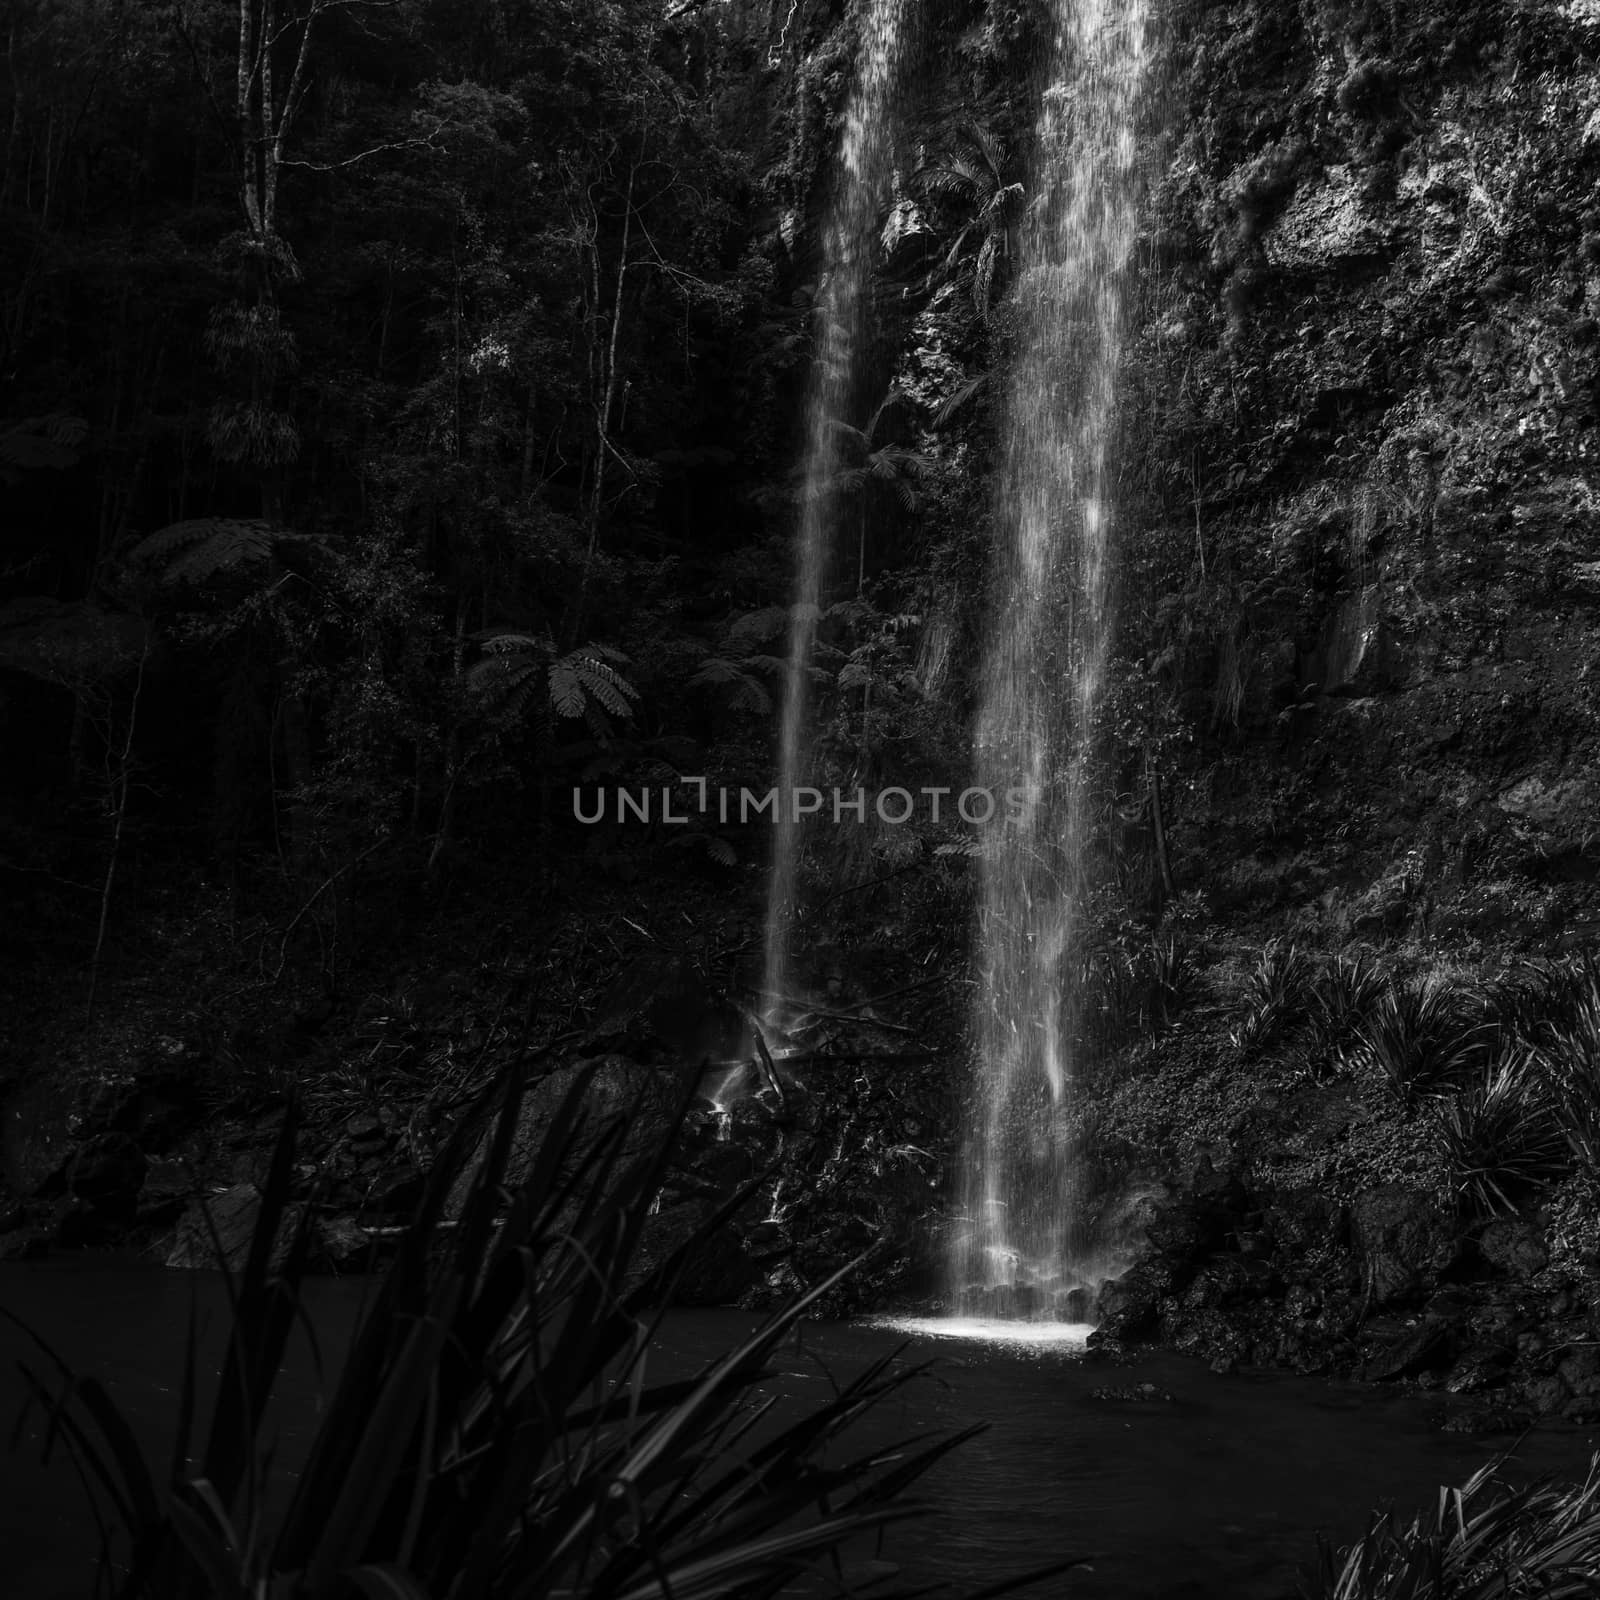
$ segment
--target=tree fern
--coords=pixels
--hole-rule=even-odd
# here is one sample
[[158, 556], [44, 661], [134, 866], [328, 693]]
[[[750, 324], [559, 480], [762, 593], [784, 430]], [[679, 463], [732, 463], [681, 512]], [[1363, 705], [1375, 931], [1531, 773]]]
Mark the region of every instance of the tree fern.
[[222, 574], [246, 572], [267, 567], [273, 555], [297, 540], [295, 535], [262, 519], [208, 517], [171, 524], [142, 539], [130, 553], [133, 561], [160, 565], [162, 580], [170, 584], [200, 583]]
[[505, 725], [520, 719], [540, 698], [557, 716], [568, 719], [588, 719], [601, 738], [610, 733], [607, 724], [592, 720], [595, 711], [626, 719], [632, 716], [630, 701], [638, 699], [638, 691], [606, 658], [625, 660], [620, 653], [603, 646], [585, 645], [559, 658], [551, 638], [507, 630], [479, 637], [486, 656], [466, 671], [467, 686], [479, 696], [494, 721]]
[[705, 660], [689, 681], [690, 687], [711, 686], [729, 689], [728, 704], [734, 709], [747, 710], [763, 715], [771, 713], [773, 701], [764, 685], [747, 670], [748, 664], [722, 657], [710, 657]]

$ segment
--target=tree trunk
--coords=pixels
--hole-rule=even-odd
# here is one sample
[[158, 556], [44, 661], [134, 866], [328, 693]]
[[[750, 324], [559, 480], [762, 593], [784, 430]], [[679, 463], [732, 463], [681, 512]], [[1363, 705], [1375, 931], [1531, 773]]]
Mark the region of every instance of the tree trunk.
[[90, 981], [86, 1004], [85, 1027], [92, 1026], [99, 991], [104, 947], [109, 921], [109, 914], [125, 825], [132, 766], [132, 752], [149, 648], [147, 634], [141, 652], [122, 745], [114, 767], [110, 766], [111, 751], [108, 739], [107, 799], [113, 821], [105, 873], [102, 884], [96, 936], [90, 963]]
[[1146, 770], [1151, 810], [1154, 847], [1159, 878], [1164, 904], [1178, 897], [1170, 864], [1160, 781], [1152, 747], [1146, 746]]

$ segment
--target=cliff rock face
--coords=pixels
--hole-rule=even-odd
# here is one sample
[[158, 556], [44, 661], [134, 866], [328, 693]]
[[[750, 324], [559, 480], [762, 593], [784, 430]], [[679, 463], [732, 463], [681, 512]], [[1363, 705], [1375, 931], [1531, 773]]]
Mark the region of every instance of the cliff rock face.
[[[1600, 69], [1600, 9], [1590, 4], [1312, 4], [1293, 9], [1252, 4], [1183, 8], [1172, 24], [1166, 158], [1152, 195], [1150, 305], [1131, 379], [1130, 423], [1148, 441], [1126, 533], [1127, 629], [1146, 634], [1171, 696], [1200, 737], [1172, 809], [1180, 881], [1216, 883], [1215, 908], [1235, 921], [1287, 925], [1324, 939], [1409, 933], [1461, 942], [1578, 941], [1600, 916], [1595, 661], [1600, 640], [1600, 524], [1595, 479], [1600, 296]], [[1141, 612], [1141, 585], [1154, 577], [1168, 605]]]

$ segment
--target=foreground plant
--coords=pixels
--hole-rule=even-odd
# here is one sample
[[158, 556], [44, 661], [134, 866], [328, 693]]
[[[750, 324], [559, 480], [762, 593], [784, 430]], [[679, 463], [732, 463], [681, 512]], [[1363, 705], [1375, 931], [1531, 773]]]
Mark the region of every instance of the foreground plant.
[[1245, 983], [1242, 994], [1243, 1014], [1230, 1036], [1237, 1049], [1247, 1053], [1262, 1049], [1297, 1026], [1306, 1017], [1312, 994], [1312, 967], [1304, 952], [1294, 943], [1273, 939], [1263, 948], [1258, 964]]
[[[629, 1115], [593, 1131], [582, 1112], [590, 1075], [582, 1074], [562, 1100], [524, 1174], [511, 1178], [521, 1093], [509, 1082], [498, 1109], [486, 1099], [456, 1132], [354, 1343], [304, 1466], [281, 1512], [269, 1497], [271, 1401], [310, 1254], [310, 1209], [289, 1206], [295, 1120], [291, 1112], [276, 1148], [248, 1261], [231, 1288], [232, 1330], [205, 1439], [196, 1437], [197, 1358], [190, 1334], [171, 1469], [158, 1474], [102, 1386], [59, 1369], [60, 1387], [28, 1370], [34, 1394], [50, 1408], [46, 1444], [64, 1438], [109, 1513], [97, 1593], [125, 1600], [331, 1600], [360, 1593], [400, 1600], [685, 1600], [774, 1595], [799, 1578], [810, 1595], [853, 1593], [841, 1547], [918, 1511], [903, 1491], [967, 1433], [841, 1458], [839, 1437], [863, 1412], [921, 1372], [882, 1358], [799, 1421], [780, 1428], [752, 1398], [768, 1356], [843, 1271], [786, 1308], [691, 1380], [647, 1383], [648, 1352], [689, 1249], [749, 1198], [742, 1190], [669, 1260], [641, 1276], [635, 1267], [644, 1226], [662, 1185], [676, 1122], [645, 1156], [628, 1156]], [[464, 1210], [448, 1235], [440, 1227], [454, 1179], [476, 1166]]]
[[1403, 1105], [1411, 1108], [1422, 1098], [1449, 1091], [1485, 1067], [1502, 1039], [1501, 1031], [1467, 995], [1431, 975], [1418, 985], [1392, 984], [1372, 1005], [1357, 1026], [1349, 1054], [1378, 1067]]
[[1520, 988], [1519, 1026], [1551, 1094], [1557, 1118], [1575, 1160], [1589, 1173], [1600, 1172], [1600, 965], [1590, 956], [1576, 962], [1539, 968]]
[[1381, 969], [1369, 953], [1337, 954], [1317, 978], [1311, 996], [1310, 1017], [1318, 1043], [1329, 1052], [1340, 1050], [1384, 994], [1385, 982]]
[[1536, 1056], [1524, 1046], [1514, 1046], [1484, 1069], [1455, 1096], [1438, 1102], [1435, 1113], [1460, 1196], [1471, 1211], [1483, 1216], [1514, 1213], [1521, 1202], [1562, 1179], [1571, 1168], [1571, 1155]]
[[1318, 1577], [1310, 1593], [1314, 1600], [1535, 1600], [1575, 1600], [1600, 1593], [1600, 1455], [1596, 1455], [1582, 1484], [1561, 1486], [1545, 1481], [1517, 1489], [1499, 1476], [1505, 1458], [1488, 1463], [1459, 1488], [1442, 1488], [1434, 1510], [1402, 1525], [1392, 1510], [1379, 1516], [1361, 1539], [1338, 1553], [1323, 1543]]

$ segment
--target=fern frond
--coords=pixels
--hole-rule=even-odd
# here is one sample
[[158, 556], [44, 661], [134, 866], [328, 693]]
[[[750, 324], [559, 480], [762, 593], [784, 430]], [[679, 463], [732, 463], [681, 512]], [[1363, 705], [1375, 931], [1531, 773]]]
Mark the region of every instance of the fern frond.
[[689, 681], [690, 686], [703, 685], [732, 688], [729, 704], [736, 709], [744, 709], [766, 714], [772, 710], [772, 701], [764, 686], [744, 668], [761, 660], [782, 666], [773, 657], [750, 657], [745, 665], [720, 657], [707, 658]]
[[552, 665], [549, 675], [549, 696], [551, 704], [558, 715], [568, 718], [582, 717], [587, 697], [577, 675], [570, 665], [563, 661]]
[[209, 517], [184, 521], [166, 526], [138, 542], [130, 553], [133, 560], [161, 564], [161, 581], [171, 584], [200, 583], [221, 573], [242, 572], [268, 563], [275, 551], [295, 538], [290, 532], [261, 519]]
[[756, 680], [747, 675], [742, 677], [740, 683], [730, 699], [734, 708], [748, 710], [761, 715], [769, 715], [773, 709], [773, 701], [764, 686]]
[[776, 675], [786, 672], [788, 665], [787, 659], [769, 654], [753, 654], [747, 658], [747, 665], [756, 670]]
[[628, 695], [637, 698], [636, 690], [611, 669], [591, 658], [573, 656], [567, 658], [567, 663], [581, 690], [591, 697], [605, 710], [613, 715], [625, 718], [631, 716], [632, 710], [628, 703]]
[[990, 316], [992, 290], [998, 253], [996, 236], [992, 234], [985, 239], [980, 250], [974, 275], [973, 298], [974, 306], [982, 320], [988, 321]]
[[688, 680], [690, 687], [704, 685], [724, 685], [738, 682], [748, 675], [737, 663], [722, 657], [711, 657], [704, 661], [693, 676]]
[[463, 675], [469, 693], [479, 699], [487, 715], [498, 724], [508, 725], [522, 717], [544, 676], [543, 663], [524, 657], [494, 656], [472, 664]]
[[885, 412], [894, 406], [912, 403], [912, 398], [907, 392], [896, 385], [891, 385], [873, 411], [865, 430], [866, 437], [870, 439], [876, 436], [878, 424]]

